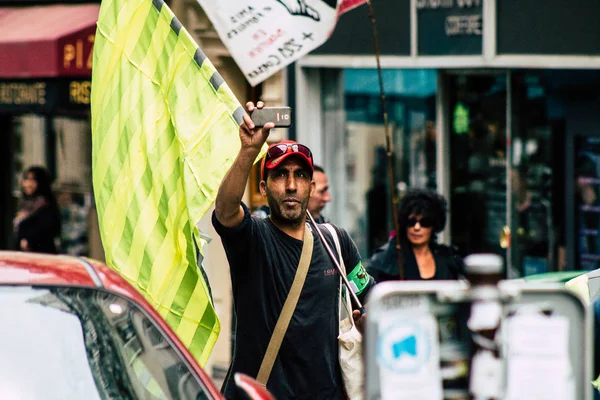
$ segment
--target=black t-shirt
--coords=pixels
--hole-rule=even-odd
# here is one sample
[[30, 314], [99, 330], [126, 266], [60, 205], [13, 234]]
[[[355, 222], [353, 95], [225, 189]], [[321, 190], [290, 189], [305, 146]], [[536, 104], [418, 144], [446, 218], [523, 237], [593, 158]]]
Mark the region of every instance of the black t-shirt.
[[[237, 324], [232, 365], [225, 386], [225, 397], [235, 398], [234, 373], [241, 372], [256, 377], [276, 323], [294, 279], [301, 253], [303, 241], [293, 238], [278, 229], [269, 218], [263, 219], [250, 216], [247, 206], [243, 205], [245, 214], [242, 224], [233, 228], [222, 227], [213, 212], [212, 222], [221, 237], [230, 266], [235, 311], [237, 318]], [[267, 385], [277, 399], [344, 399], [343, 385], [338, 360], [338, 311], [339, 275], [316, 232], [312, 232], [314, 239], [313, 253], [308, 273], [297, 305], [284, 338]], [[337, 228], [347, 274], [361, 261], [355, 245], [345, 230]], [[320, 229], [333, 250], [335, 246], [327, 229]], [[371, 279], [359, 298], [363, 299], [375, 282]]]

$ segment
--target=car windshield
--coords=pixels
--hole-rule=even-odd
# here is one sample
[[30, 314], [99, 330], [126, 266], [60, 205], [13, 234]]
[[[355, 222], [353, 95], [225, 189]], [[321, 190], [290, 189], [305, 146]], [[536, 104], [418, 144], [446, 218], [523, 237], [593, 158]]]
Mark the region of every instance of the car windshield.
[[162, 332], [136, 305], [122, 298], [102, 291], [82, 288], [41, 288], [0, 286], [0, 391], [2, 398], [27, 400], [40, 399], [210, 399], [206, 390]]

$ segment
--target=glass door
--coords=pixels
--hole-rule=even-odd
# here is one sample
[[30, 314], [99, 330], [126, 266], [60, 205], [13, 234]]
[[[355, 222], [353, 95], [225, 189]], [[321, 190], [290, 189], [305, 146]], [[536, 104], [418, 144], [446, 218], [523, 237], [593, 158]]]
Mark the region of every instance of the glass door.
[[450, 235], [452, 244], [458, 247], [462, 254], [489, 252], [501, 255], [505, 260], [507, 278], [512, 278], [565, 269], [565, 156], [568, 107], [564, 106], [564, 94], [560, 85], [563, 81], [570, 82], [571, 76], [564, 77], [556, 72], [535, 70], [480, 72], [463, 71], [446, 73], [445, 80], [446, 109], [444, 110], [450, 153], [448, 164], [449, 182], [445, 184], [450, 200]]
[[515, 276], [524, 276], [557, 270], [558, 243], [564, 214], [564, 164], [565, 122], [563, 114], [557, 106], [556, 94], [551, 88], [547, 74], [542, 71], [524, 70], [511, 72], [510, 90], [511, 126], [509, 184], [511, 191], [509, 199], [510, 204], [509, 221], [512, 234], [512, 241], [510, 249], [510, 264]]
[[447, 104], [446, 115], [446, 126], [449, 137], [450, 154], [449, 161], [450, 231], [451, 242], [464, 254], [487, 252], [499, 254], [508, 261], [507, 249], [510, 244], [509, 228], [507, 223], [510, 212], [509, 183], [507, 176], [509, 157], [507, 150], [507, 105], [508, 81], [506, 72], [469, 72], [462, 71], [455, 73], [448, 73], [445, 80]]

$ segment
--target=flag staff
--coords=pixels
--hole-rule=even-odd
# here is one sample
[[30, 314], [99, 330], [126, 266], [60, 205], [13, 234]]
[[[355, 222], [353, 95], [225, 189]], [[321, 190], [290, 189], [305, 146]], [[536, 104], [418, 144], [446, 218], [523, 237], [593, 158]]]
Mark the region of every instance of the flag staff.
[[372, 32], [376, 60], [382, 110], [384, 122], [384, 129], [388, 169], [388, 173], [392, 206], [392, 213], [395, 232], [395, 238], [397, 259], [399, 275], [399, 279], [403, 281], [404, 274], [401, 251], [401, 247], [398, 217], [398, 206], [399, 200], [395, 182], [394, 171], [392, 142], [391, 133], [389, 129], [388, 115], [387, 110], [383, 82], [379, 45], [374, 8], [371, 0], [367, 0], [368, 9]]

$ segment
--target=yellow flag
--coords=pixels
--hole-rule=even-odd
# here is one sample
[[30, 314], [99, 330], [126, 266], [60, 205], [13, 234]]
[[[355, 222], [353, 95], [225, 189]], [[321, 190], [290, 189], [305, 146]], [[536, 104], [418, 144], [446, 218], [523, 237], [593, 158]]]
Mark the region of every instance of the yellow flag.
[[162, 315], [201, 364], [205, 364], [217, 338], [220, 327], [196, 254], [203, 246], [196, 224], [212, 205], [219, 185], [240, 148], [238, 128], [244, 112], [229, 88], [198, 46], [162, 0], [104, 0], [101, 5], [94, 50], [91, 103], [93, 148], [93, 181], [102, 240], [108, 263], [138, 289]]

